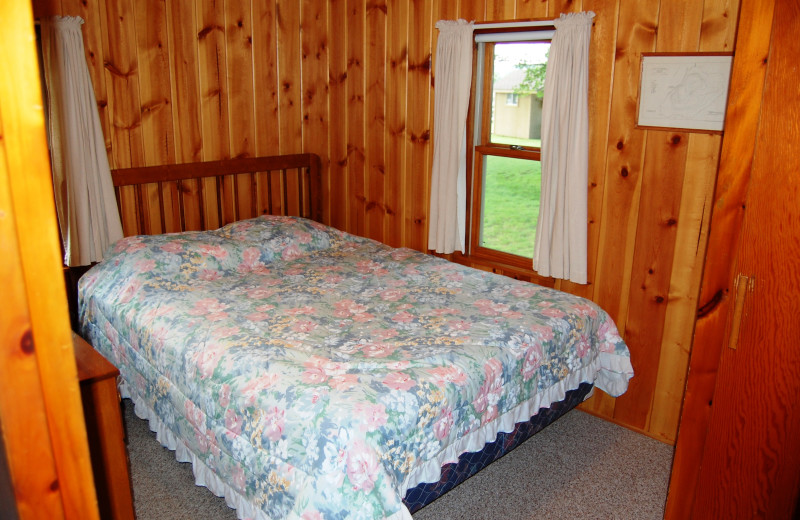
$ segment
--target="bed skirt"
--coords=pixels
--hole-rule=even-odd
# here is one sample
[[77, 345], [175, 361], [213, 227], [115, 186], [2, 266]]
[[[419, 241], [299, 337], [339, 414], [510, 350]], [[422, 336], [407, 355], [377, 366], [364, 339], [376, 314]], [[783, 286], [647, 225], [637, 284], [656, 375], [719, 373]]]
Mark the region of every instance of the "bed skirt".
[[552, 403], [549, 408], [543, 408], [527, 422], [518, 423], [512, 432], [506, 433], [500, 432], [494, 442], [487, 443], [482, 451], [462, 453], [457, 463], [450, 463], [442, 467], [441, 479], [434, 483], [422, 483], [407, 491], [403, 501], [412, 514], [478, 472], [483, 468], [512, 450], [586, 399], [593, 389], [593, 385], [583, 382], [577, 389], [566, 392], [565, 398], [561, 401]]
[[[577, 389], [567, 391], [564, 400], [552, 403], [549, 408], [540, 408], [539, 412], [528, 421], [517, 423], [513, 431], [507, 433], [499, 432], [495, 441], [487, 444], [480, 452], [464, 452], [455, 463], [446, 464], [442, 468], [440, 481], [433, 483], [422, 483], [407, 491], [403, 500], [410, 513], [414, 513], [517, 447], [529, 438], [581, 403], [592, 394], [593, 384], [583, 382]], [[175, 452], [176, 459], [181, 462], [191, 462], [197, 485], [206, 487], [218, 497], [223, 497], [229, 507], [235, 509], [239, 518], [259, 518], [263, 515], [257, 510], [241, 495], [221, 480], [198, 458], [188, 448], [158, 417], [147, 405], [144, 400], [132, 394], [124, 380], [120, 380], [120, 392], [122, 397], [132, 399], [136, 415], [140, 418], [148, 420], [150, 429], [157, 433], [157, 439], [162, 445]]]

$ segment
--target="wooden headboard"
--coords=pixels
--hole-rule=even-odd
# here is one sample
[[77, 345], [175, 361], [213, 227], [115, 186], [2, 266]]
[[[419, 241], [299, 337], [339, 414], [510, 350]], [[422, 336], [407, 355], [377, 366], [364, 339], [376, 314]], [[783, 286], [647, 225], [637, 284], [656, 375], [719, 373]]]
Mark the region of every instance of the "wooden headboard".
[[320, 159], [316, 154], [306, 154], [231, 159], [216, 161], [129, 168], [112, 170], [112, 177], [125, 235], [155, 234], [193, 230], [215, 229], [229, 223], [266, 214], [300, 216], [318, 221], [322, 220], [321, 175]]

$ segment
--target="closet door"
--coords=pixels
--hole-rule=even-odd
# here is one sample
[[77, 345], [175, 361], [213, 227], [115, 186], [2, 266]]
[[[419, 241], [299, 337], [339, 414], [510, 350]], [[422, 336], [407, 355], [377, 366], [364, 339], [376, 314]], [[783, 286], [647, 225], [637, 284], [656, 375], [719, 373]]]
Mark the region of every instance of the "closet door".
[[[714, 266], [726, 266], [728, 288], [718, 293], [726, 310], [711, 326], [699, 318], [667, 507], [668, 518], [792, 518], [796, 511], [800, 481], [800, 87], [800, 67], [796, 66], [800, 52], [800, 3], [795, 0], [775, 0], [770, 31], [757, 33], [753, 36], [768, 45], [762, 96], [747, 101], [761, 105], [756, 124], [753, 157], [740, 157], [746, 170], [739, 228], [727, 235], [733, 239], [730, 254], [709, 247], [703, 285], [715, 277]], [[726, 230], [737, 212], [716, 214], [720, 207], [730, 206], [718, 187], [711, 227]], [[700, 382], [710, 376], [702, 363], [717, 354], [718, 366], [713, 394], [704, 397]], [[727, 122], [722, 156], [735, 157], [725, 140], [742, 132]], [[742, 12], [739, 36], [754, 35], [750, 23], [759, 16], [746, 17]], [[774, 3], [766, 1], [756, 8], [771, 11]], [[720, 180], [728, 173], [721, 162]], [[716, 336], [708, 331], [709, 327], [721, 331]], [[744, 0], [742, 10], [753, 4]]]
[[57, 229], [35, 47], [34, 24], [29, 0], [1, 0], [0, 19], [4, 29], [0, 33], [0, 206], [0, 437], [0, 519], [68, 519], [93, 520], [99, 517], [69, 322]]
[[795, 505], [800, 478], [800, 87], [800, 69], [797, 64], [800, 53], [800, 2], [779, 0], [775, 4], [774, 21], [761, 114], [746, 205], [743, 229], [738, 249], [735, 284], [731, 296], [734, 304], [729, 326], [728, 341], [723, 347], [706, 449], [703, 455], [694, 516], [698, 518], [790, 518]]

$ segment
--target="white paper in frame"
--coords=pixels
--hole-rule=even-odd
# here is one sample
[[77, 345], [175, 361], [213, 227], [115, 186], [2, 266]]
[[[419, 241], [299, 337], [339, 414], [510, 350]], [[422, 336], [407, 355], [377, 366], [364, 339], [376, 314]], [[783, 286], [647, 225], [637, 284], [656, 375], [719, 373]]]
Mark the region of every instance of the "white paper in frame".
[[723, 131], [731, 71], [732, 53], [701, 53], [663, 54], [646, 53], [642, 55], [637, 127], [719, 133]]

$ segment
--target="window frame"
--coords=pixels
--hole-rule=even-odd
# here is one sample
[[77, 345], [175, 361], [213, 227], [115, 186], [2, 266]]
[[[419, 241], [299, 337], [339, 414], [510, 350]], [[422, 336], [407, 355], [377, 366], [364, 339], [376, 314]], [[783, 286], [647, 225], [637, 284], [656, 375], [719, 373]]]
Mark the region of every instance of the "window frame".
[[[542, 33], [541, 37], [530, 37], [531, 32], [530, 28], [510, 29], [502, 32], [507, 33], [524, 32], [526, 37], [518, 39], [506, 39], [496, 42], [476, 42], [474, 46], [473, 76], [467, 125], [467, 167], [469, 174], [467, 180], [467, 223], [466, 256], [495, 265], [501, 265], [532, 272], [537, 277], [532, 265], [532, 259], [480, 245], [481, 221], [483, 201], [483, 159], [488, 156], [497, 156], [523, 159], [541, 162], [541, 149], [496, 143], [491, 142], [491, 123], [483, 125], [483, 121], [491, 121], [493, 74], [493, 67], [487, 67], [486, 63], [494, 63], [494, 47], [496, 43], [522, 42], [552, 42], [553, 25], [536, 26], [535, 33]], [[481, 30], [476, 28], [475, 33], [480, 34]], [[495, 29], [482, 32], [497, 32]], [[550, 280], [541, 276], [541, 281]]]

